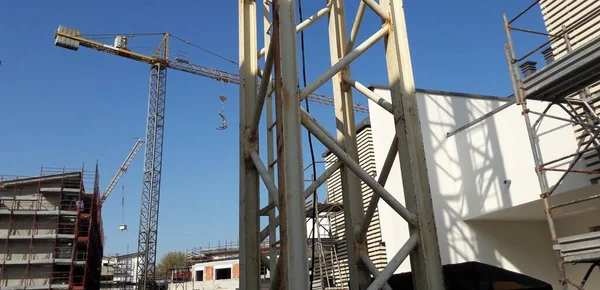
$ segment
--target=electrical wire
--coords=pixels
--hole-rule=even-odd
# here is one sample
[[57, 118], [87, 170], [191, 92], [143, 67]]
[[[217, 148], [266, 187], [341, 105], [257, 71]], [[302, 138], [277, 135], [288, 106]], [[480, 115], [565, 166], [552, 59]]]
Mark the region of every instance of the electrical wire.
[[[312, 201], [312, 219], [311, 247], [312, 251], [311, 256], [311, 266], [310, 285], [309, 289], [312, 289], [314, 280], [315, 272], [315, 232], [319, 229], [315, 229], [316, 223], [317, 193], [316, 189], [313, 194]], [[306, 71], [305, 51], [304, 40], [304, 30], [302, 30], [300, 34], [301, 42], [301, 53], [302, 69], [303, 85], [305, 88], [307, 84]], [[308, 139], [310, 151], [311, 158], [312, 172], [312, 179], [313, 183], [316, 179], [316, 163], [313, 145], [312, 142], [312, 134], [307, 130]], [[302, 24], [303, 20], [302, 5], [302, 1], [298, 0], [298, 5], [300, 21]], [[308, 98], [304, 99], [307, 112], [310, 113]]]

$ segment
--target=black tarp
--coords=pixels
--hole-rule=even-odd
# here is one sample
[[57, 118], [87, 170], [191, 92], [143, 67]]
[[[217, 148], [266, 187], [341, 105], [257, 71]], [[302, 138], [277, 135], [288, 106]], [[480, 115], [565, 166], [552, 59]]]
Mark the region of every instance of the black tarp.
[[[468, 262], [458, 264], [444, 265], [443, 270], [446, 287], [446, 290], [543, 290], [553, 290], [551, 285], [540, 280], [521, 274], [490, 265], [477, 262]], [[392, 289], [414, 290], [412, 283], [412, 273], [402, 273], [393, 275], [388, 282]]]

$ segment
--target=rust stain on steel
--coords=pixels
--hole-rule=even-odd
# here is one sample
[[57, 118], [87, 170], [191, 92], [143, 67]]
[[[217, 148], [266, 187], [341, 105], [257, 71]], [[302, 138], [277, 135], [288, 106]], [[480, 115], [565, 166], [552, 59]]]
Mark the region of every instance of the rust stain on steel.
[[245, 167], [249, 169], [254, 169], [255, 166], [251, 159], [250, 154], [252, 152], [259, 152], [258, 132], [256, 129], [252, 130], [250, 126], [246, 126], [243, 130], [244, 137], [242, 143], [243, 141], [244, 155], [244, 159], [248, 162], [245, 162]]

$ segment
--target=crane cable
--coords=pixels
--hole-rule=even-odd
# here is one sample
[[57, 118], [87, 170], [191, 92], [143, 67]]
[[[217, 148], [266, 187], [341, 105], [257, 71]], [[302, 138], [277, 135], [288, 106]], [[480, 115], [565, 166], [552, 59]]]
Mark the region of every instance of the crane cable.
[[238, 64], [237, 62], [219, 54], [211, 51], [207, 49], [201, 47], [188, 41], [178, 37], [171, 34], [168, 34], [172, 37], [186, 44], [201, 50], [205, 52], [213, 55], [217, 57], [227, 61], [233, 64]]
[[[312, 197], [312, 230], [311, 245], [312, 243], [311, 264], [310, 285], [309, 289], [312, 289], [314, 280], [315, 272], [314, 268], [315, 266], [315, 231], [319, 229], [315, 229], [316, 223], [317, 191], [315, 190]], [[303, 80], [303, 85], [305, 88], [307, 84], [306, 71], [305, 48], [304, 43], [304, 30], [300, 31], [301, 45], [302, 74]], [[311, 159], [312, 175], [311, 179], [313, 182], [316, 181], [316, 163], [313, 145], [312, 142], [312, 134], [307, 130], [308, 139], [310, 151]], [[298, 0], [298, 7], [299, 11], [300, 23], [303, 23], [302, 1]], [[310, 113], [308, 98], [304, 99], [307, 113]]]
[[122, 201], [121, 205], [122, 209], [121, 207], [122, 213], [122, 220], [121, 224], [124, 224], [125, 208], [125, 198], [124, 185], [122, 185]]

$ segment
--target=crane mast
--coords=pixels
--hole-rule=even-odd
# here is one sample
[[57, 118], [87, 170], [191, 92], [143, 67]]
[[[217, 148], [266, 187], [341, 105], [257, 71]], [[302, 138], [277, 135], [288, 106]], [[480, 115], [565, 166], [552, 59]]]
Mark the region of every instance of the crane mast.
[[144, 139], [138, 138], [136, 142], [131, 150], [125, 159], [117, 172], [107, 187], [100, 199], [99, 203], [101, 206], [108, 197], [125, 172], [126, 172], [130, 164], [137, 154], [140, 149]]
[[162, 169], [162, 160], [166, 87], [166, 82], [167, 70], [161, 63], [153, 64], [150, 71], [150, 88], [148, 104], [148, 111], [146, 129], [146, 142], [143, 177], [142, 194], [142, 199], [140, 211], [139, 231], [138, 238], [138, 252], [141, 256], [138, 262], [138, 289], [154, 289], [154, 276], [155, 272], [157, 239], [159, 208], [161, 175]]

